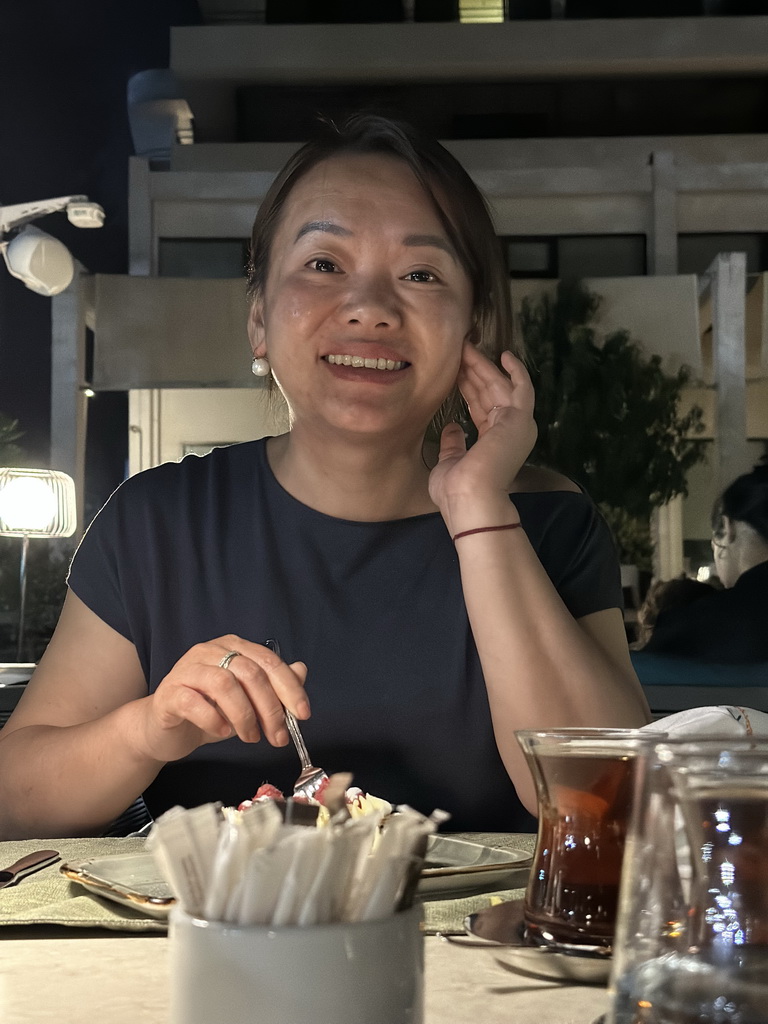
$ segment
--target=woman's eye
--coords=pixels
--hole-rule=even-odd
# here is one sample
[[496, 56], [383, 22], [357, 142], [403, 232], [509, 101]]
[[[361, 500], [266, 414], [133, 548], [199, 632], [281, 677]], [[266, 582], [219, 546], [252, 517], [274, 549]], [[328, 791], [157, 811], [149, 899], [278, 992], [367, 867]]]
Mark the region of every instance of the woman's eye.
[[418, 283], [428, 283], [436, 280], [435, 275], [426, 270], [418, 270], [409, 273], [405, 276], [405, 280], [409, 280]]
[[318, 258], [309, 262], [307, 265], [321, 273], [334, 273], [337, 269], [336, 265], [331, 261], [326, 259]]

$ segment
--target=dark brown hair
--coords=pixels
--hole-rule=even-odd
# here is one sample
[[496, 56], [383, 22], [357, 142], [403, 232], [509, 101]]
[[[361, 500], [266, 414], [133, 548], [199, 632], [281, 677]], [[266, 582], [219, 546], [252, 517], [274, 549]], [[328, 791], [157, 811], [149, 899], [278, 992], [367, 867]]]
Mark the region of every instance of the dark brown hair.
[[713, 536], [722, 537], [724, 531], [723, 517], [727, 516], [730, 520], [746, 522], [768, 543], [768, 463], [762, 462], [754, 467], [752, 471], [737, 478], [726, 488], [716, 502], [712, 514]]
[[[431, 201], [471, 283], [474, 332], [479, 349], [497, 364], [504, 348], [523, 354], [513, 341], [510, 287], [501, 247], [484, 197], [467, 172], [453, 155], [438, 142], [422, 134], [408, 124], [375, 114], [360, 113], [337, 125], [330, 121], [322, 121], [317, 135], [298, 150], [280, 171], [260, 206], [253, 225], [247, 274], [247, 294], [252, 301], [263, 295], [268, 272], [271, 249], [284, 207], [292, 190], [302, 177], [322, 161], [346, 153], [381, 153], [399, 158], [407, 164]], [[436, 427], [467, 414], [459, 395], [455, 393], [446, 400], [435, 419]]]

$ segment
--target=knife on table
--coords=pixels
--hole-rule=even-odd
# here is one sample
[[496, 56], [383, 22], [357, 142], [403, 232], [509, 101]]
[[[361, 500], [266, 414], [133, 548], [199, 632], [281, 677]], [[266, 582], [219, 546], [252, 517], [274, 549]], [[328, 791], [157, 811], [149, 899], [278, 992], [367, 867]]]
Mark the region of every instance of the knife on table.
[[0, 888], [14, 885], [27, 875], [53, 864], [61, 858], [57, 850], [40, 850], [27, 855], [21, 858], [4, 870], [0, 870]]

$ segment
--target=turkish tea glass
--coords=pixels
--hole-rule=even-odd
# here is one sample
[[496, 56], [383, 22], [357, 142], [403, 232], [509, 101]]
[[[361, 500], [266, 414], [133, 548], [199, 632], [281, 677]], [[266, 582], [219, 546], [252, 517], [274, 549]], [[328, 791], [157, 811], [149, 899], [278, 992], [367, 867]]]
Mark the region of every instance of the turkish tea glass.
[[538, 835], [524, 901], [525, 932], [528, 942], [566, 949], [575, 946], [611, 947], [613, 943], [619, 891], [631, 802], [638, 761], [650, 753], [664, 734], [632, 729], [570, 729], [538, 731], [526, 730], [516, 732], [536, 784], [538, 801]]

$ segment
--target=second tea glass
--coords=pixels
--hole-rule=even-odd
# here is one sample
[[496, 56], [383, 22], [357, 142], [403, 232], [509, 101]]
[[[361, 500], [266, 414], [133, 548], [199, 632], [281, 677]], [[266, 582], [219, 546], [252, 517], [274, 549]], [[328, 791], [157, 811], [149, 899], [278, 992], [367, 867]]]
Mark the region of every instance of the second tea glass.
[[610, 987], [609, 1024], [766, 1024], [768, 1000], [768, 740], [726, 738], [662, 741], [638, 774], [621, 891], [619, 920]]

